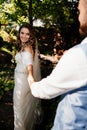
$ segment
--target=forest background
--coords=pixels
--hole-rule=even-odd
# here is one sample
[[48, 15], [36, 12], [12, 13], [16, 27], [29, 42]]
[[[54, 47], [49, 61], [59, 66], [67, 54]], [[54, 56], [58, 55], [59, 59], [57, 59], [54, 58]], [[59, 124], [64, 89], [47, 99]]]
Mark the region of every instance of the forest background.
[[[14, 70], [15, 64], [14, 57], [16, 50], [16, 49], [13, 43], [17, 40], [18, 29], [21, 24], [25, 22], [29, 22], [32, 26], [34, 26], [38, 43], [39, 55], [41, 66], [41, 74], [42, 78], [46, 77], [47, 75], [51, 73], [52, 70], [55, 66], [57, 62], [55, 60], [54, 48], [56, 43], [56, 35], [60, 33], [60, 38], [62, 41], [62, 46], [58, 48], [64, 52], [73, 46], [77, 44], [79, 44], [83, 37], [80, 36], [79, 31], [78, 13], [79, 13], [77, 8], [79, 0], [0, 0], [0, 130], [4, 129], [8, 130], [13, 129], [13, 118], [12, 97], [14, 85]], [[57, 98], [49, 100], [42, 100], [43, 115], [43, 119], [41, 123], [42, 124], [38, 124], [38, 130], [40, 129], [44, 130], [48, 130], [52, 127], [55, 114], [57, 105], [61, 97], [57, 97]], [[57, 54], [58, 57], [61, 54]], [[40, 21], [39, 23], [37, 22]]]

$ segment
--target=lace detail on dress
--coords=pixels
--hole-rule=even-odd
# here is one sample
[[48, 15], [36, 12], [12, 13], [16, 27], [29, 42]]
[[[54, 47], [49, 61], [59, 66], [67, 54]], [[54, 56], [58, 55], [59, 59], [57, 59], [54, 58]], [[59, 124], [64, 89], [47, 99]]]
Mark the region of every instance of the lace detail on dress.
[[33, 58], [31, 53], [27, 52], [20, 52], [16, 54], [15, 59], [17, 64], [15, 70], [17, 72], [29, 73], [27, 71], [27, 67], [29, 64], [33, 64]]

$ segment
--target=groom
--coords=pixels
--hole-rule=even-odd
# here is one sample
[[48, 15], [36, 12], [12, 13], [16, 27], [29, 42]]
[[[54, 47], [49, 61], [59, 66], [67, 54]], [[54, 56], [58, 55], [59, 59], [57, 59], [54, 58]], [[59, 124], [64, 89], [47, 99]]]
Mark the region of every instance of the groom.
[[[51, 130], [86, 130], [87, 128], [87, 85], [87, 37], [80, 43], [80, 44], [73, 47], [67, 51], [66, 52], [59, 61], [57, 65], [50, 75], [38, 82], [33, 82], [35, 83], [30, 84], [32, 95], [39, 98], [45, 99], [49, 99], [57, 97], [57, 96], [62, 95], [64, 94], [63, 98], [58, 105], [54, 122], [54, 124]], [[87, 4], [87, 0], [80, 0], [78, 7], [79, 12], [79, 16], [78, 18], [80, 23], [80, 27], [79, 30], [81, 34], [87, 36]]]

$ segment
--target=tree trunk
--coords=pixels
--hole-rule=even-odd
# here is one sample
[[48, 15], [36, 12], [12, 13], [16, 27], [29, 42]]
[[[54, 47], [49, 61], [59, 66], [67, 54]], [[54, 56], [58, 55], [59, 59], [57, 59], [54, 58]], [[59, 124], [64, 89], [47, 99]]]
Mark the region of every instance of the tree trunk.
[[29, 0], [29, 8], [28, 12], [29, 16], [30, 25], [33, 26], [32, 13], [32, 0]]

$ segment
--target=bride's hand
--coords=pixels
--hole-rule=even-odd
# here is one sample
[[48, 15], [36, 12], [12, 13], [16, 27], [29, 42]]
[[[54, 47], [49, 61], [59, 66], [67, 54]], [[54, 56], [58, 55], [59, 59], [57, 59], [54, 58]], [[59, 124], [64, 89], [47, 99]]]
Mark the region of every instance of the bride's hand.
[[34, 83], [35, 82], [33, 76], [29, 75], [28, 78], [28, 82], [31, 87], [32, 83]]

